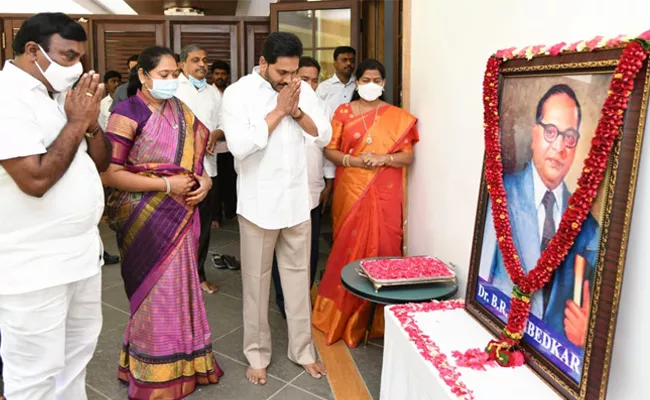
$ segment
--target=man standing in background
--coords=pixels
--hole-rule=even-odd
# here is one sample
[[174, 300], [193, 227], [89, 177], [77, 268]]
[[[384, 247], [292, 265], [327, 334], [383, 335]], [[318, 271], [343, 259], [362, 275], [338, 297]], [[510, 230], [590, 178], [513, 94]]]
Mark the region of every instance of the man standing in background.
[[330, 107], [333, 113], [342, 104], [349, 103], [356, 88], [354, 74], [356, 53], [355, 49], [349, 46], [340, 46], [335, 49], [334, 54], [334, 67], [336, 72], [332, 77], [321, 83], [316, 92], [319, 97]]
[[138, 60], [138, 55], [132, 55], [127, 61], [127, 68], [128, 66], [127, 75], [127, 82], [117, 87], [114, 94], [112, 103], [109, 110], [112, 113], [116, 105], [120, 102], [128, 98], [127, 90], [129, 77], [130, 77], [131, 71], [137, 64]]
[[[234, 167], [234, 160], [232, 155], [229, 151], [225, 141], [219, 141], [216, 146], [217, 162], [219, 173], [214, 186], [216, 187], [215, 204], [213, 219], [213, 227], [220, 227], [223, 218], [228, 219], [234, 219], [236, 216], [236, 204], [237, 200], [236, 187], [236, 182], [237, 176]], [[217, 88], [219, 93], [219, 99], [230, 82], [230, 66], [224, 61], [219, 60], [212, 63], [211, 70], [213, 81], [213, 86]], [[225, 267], [228, 263], [215, 263], [216, 268]]]
[[93, 355], [102, 325], [101, 286], [102, 241], [97, 227], [104, 209], [104, 196], [99, 173], [107, 170], [110, 163], [111, 147], [98, 124], [99, 105], [104, 94], [104, 85], [99, 83], [100, 76], [92, 71], [83, 75], [81, 60], [85, 52], [86, 33], [83, 27], [63, 13], [40, 13], [24, 21], [13, 42], [15, 59], [7, 61], [0, 76], [0, 122], [0, 198], [8, 205], [0, 208], [0, 323], [5, 396], [12, 400], [86, 399], [86, 368]]
[[[119, 72], [111, 70], [105, 73], [103, 80], [107, 94], [102, 100], [100, 104], [100, 110], [98, 118], [98, 123], [103, 132], [106, 128], [110, 114], [109, 110], [113, 102], [113, 98], [116, 89], [122, 82], [122, 76]], [[112, 255], [105, 251], [104, 250], [103, 257], [106, 265], [118, 264], [120, 260], [119, 256]], [[106, 194], [105, 199], [107, 199], [110, 193], [107, 188], [105, 188]]]
[[[324, 157], [324, 147], [327, 143], [322, 143], [303, 131], [305, 139], [305, 147], [307, 166], [308, 184], [310, 197], [311, 219], [310, 287], [314, 284], [319, 257], [319, 249], [321, 225], [321, 216], [331, 197], [336, 166]], [[314, 58], [304, 56], [300, 58], [298, 74], [301, 80], [310, 85], [313, 90], [317, 90], [321, 66]], [[276, 295], [276, 303], [285, 319], [286, 315], [284, 304], [284, 296], [281, 283], [277, 259], [274, 254], [272, 274]], [[331, 120], [332, 111], [324, 102], [319, 100], [319, 104], [324, 114]]]
[[[206, 172], [214, 181], [217, 176], [217, 164], [214, 150], [216, 142], [225, 139], [223, 131], [219, 125], [220, 94], [215, 87], [207, 84], [208, 62], [207, 51], [200, 46], [191, 44], [181, 49], [180, 64], [182, 71], [178, 79], [179, 83], [175, 96], [187, 105], [195, 116], [211, 131], [204, 160], [204, 167]], [[201, 231], [199, 241], [198, 273], [203, 291], [212, 294], [218, 292], [218, 287], [207, 280], [204, 266], [209, 249], [214, 196], [216, 189], [214, 183], [207, 197], [198, 205], [201, 224]]]
[[105, 86], [107, 94], [102, 100], [100, 105], [99, 124], [103, 131], [105, 130], [110, 116], [110, 108], [113, 102], [113, 98], [115, 94], [116, 88], [122, 84], [122, 76], [119, 72], [111, 70], [105, 73], [103, 81], [104, 81]]

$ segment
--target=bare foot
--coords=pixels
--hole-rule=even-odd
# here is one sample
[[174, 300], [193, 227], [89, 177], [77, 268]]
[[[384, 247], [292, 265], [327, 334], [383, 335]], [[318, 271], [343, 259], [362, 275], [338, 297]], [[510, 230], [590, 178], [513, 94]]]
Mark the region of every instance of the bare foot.
[[247, 377], [250, 382], [256, 385], [265, 385], [267, 382], [267, 376], [266, 369], [256, 369], [249, 367], [246, 372]]
[[216, 229], [220, 228], [220, 223], [217, 221], [212, 221], [211, 227], [214, 229]]
[[216, 285], [208, 281], [205, 281], [201, 283], [200, 286], [202, 290], [209, 294], [213, 294], [217, 292], [219, 289]]
[[308, 373], [315, 379], [319, 379], [324, 376], [328, 374], [324, 365], [321, 361], [316, 361], [315, 363], [304, 365], [303, 367], [306, 371]]

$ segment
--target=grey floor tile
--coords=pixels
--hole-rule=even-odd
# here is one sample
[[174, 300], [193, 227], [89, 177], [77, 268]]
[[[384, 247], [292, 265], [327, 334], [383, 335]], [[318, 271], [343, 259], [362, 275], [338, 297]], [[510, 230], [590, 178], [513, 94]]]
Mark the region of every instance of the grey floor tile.
[[124, 335], [124, 329], [118, 327], [108, 331], [100, 336], [94, 356], [88, 366], [86, 382], [101, 393], [112, 399], [126, 399], [127, 395], [128, 387], [117, 379], [118, 367], [120, 352]]
[[[287, 358], [288, 338], [286, 322], [279, 314], [269, 313], [269, 320], [271, 328], [272, 342], [272, 352], [271, 363], [269, 366], [268, 373], [281, 379], [288, 382], [296, 378], [299, 374], [303, 372], [303, 368], [295, 364]], [[246, 364], [248, 363], [243, 353], [243, 327], [214, 342], [213, 347], [215, 351], [224, 354]]]
[[383, 348], [372, 345], [365, 347], [361, 344], [355, 349], [350, 349], [350, 353], [357, 366], [358, 370], [368, 389], [373, 399], [379, 399], [381, 380], [381, 371], [383, 359]]
[[110, 397], [102, 393], [96, 389], [87, 385], [86, 387], [86, 391], [88, 399], [89, 400], [110, 400]]
[[214, 267], [212, 262], [211, 255], [209, 254], [204, 267], [207, 279], [212, 282], [219, 286], [225, 281], [230, 279], [241, 275], [240, 270], [231, 270], [226, 268], [224, 269], [218, 269]]
[[293, 386], [288, 385], [279, 392], [268, 399], [271, 400], [313, 400], [322, 399], [319, 397]]
[[102, 268], [102, 286], [103, 290], [112, 288], [117, 286], [123, 288], [123, 280], [121, 274], [121, 264], [115, 264], [113, 265], [104, 265]]
[[333, 400], [335, 399], [330, 386], [328, 379], [324, 377], [320, 379], [316, 379], [312, 378], [309, 374], [303, 372], [298, 378], [291, 382], [291, 385], [295, 386], [320, 397], [329, 400]]
[[102, 309], [103, 322], [101, 334], [120, 326], [125, 326], [128, 322], [129, 318], [129, 314], [122, 310], [119, 310], [111, 306], [103, 304]]
[[203, 400], [226, 399], [249, 400], [266, 400], [274, 393], [281, 389], [286, 384], [269, 376], [266, 385], [254, 385], [249, 382], [245, 375], [246, 367], [243, 365], [220, 355], [216, 354], [217, 360], [224, 373], [218, 384], [214, 385], [201, 386], [192, 395], [188, 396], [187, 400]]
[[119, 285], [105, 289], [102, 293], [102, 302], [109, 305], [129, 313], [130, 308], [128, 299], [123, 286]]
[[242, 315], [242, 304], [240, 299], [229, 297], [221, 293], [210, 295], [204, 293], [204, 298], [208, 320], [211, 330], [213, 340], [221, 337], [242, 326], [243, 322]]
[[214, 249], [222, 247], [236, 241], [240, 240], [239, 233], [231, 230], [217, 229], [212, 229], [211, 232], [209, 249]]
[[234, 256], [241, 261], [240, 250], [240, 241], [236, 240], [228, 243], [224, 245], [217, 245], [209, 249], [210, 252], [215, 253], [225, 254]]

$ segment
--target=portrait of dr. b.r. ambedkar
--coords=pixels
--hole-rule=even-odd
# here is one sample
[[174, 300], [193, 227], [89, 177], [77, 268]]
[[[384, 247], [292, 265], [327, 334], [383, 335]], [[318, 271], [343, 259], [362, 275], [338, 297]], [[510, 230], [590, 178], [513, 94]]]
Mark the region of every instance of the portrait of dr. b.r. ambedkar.
[[[570, 195], [565, 179], [574, 162], [582, 164], [583, 160], [575, 160], [576, 147], [581, 139], [580, 130], [582, 112], [580, 103], [573, 89], [565, 84], [557, 84], [548, 89], [538, 102], [535, 113], [535, 122], [531, 130], [532, 158], [520, 171], [504, 174], [504, 185], [507, 195], [509, 217], [511, 222], [513, 240], [518, 252], [523, 269], [527, 273], [534, 268], [540, 255], [556, 232]], [[596, 262], [600, 226], [590, 213], [565, 260], [554, 273], [549, 283], [533, 295], [531, 313], [545, 322], [555, 335], [564, 335], [571, 342], [582, 348], [587, 328], [594, 266]], [[505, 269], [503, 259], [497, 243], [490, 203], [488, 203], [479, 272], [480, 277], [507, 295], [511, 296], [513, 284]]]

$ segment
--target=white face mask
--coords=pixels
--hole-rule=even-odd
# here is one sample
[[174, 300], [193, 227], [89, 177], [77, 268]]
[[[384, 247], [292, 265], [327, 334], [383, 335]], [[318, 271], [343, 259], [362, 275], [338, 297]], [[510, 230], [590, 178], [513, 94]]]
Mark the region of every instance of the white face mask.
[[41, 72], [56, 92], [64, 92], [71, 88], [79, 78], [83, 72], [83, 67], [81, 62], [71, 66], [65, 67], [53, 61], [40, 45], [38, 46], [50, 64], [44, 72], [37, 61], [36, 65]]
[[367, 101], [371, 102], [374, 101], [381, 96], [384, 90], [384, 87], [372, 82], [361, 85], [359, 85], [357, 89], [360, 97]]

